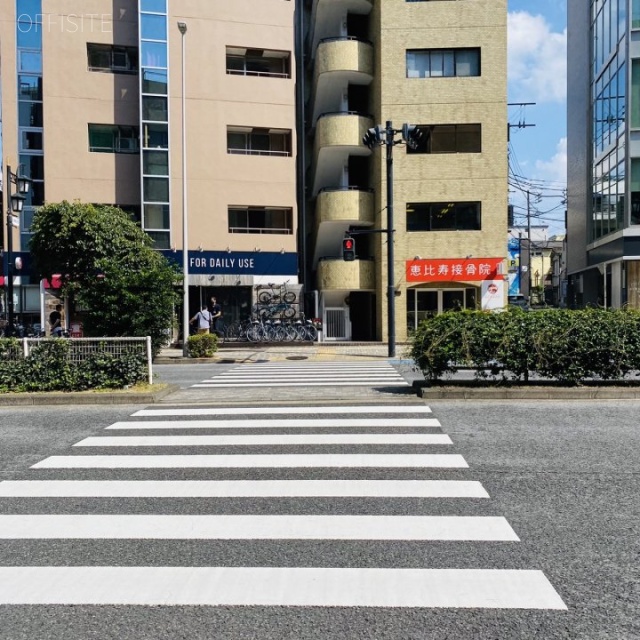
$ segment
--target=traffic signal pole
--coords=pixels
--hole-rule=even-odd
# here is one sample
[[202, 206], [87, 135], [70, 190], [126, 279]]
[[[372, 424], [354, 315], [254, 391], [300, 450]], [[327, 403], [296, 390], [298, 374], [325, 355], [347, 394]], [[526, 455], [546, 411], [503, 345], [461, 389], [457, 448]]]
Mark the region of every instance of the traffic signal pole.
[[[395, 357], [396, 353], [395, 332], [395, 295], [394, 240], [393, 165], [393, 146], [400, 143], [404, 143], [412, 149], [418, 149], [425, 136], [418, 126], [404, 123], [401, 130], [394, 130], [391, 121], [386, 121], [385, 127], [378, 125], [368, 129], [363, 138], [363, 144], [373, 150], [377, 146], [386, 145], [387, 213], [387, 228], [383, 230], [350, 231], [349, 234], [387, 232], [387, 254], [388, 270], [387, 274], [388, 332], [388, 357]], [[395, 140], [396, 133], [402, 133], [402, 140]]]
[[386, 121], [386, 135], [385, 139], [386, 149], [387, 208], [387, 250], [388, 272], [387, 302], [388, 308], [388, 357], [395, 357], [396, 353], [395, 334], [395, 296], [394, 249], [394, 222], [393, 199], [393, 160], [394, 132], [391, 121]]

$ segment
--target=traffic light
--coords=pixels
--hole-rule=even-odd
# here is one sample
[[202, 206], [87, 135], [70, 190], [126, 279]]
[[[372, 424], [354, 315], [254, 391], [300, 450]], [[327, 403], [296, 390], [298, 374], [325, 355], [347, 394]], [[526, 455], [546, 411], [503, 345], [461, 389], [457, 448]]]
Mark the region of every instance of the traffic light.
[[355, 240], [351, 237], [345, 237], [342, 242], [342, 255], [344, 261], [354, 261], [356, 256], [355, 255]]
[[402, 138], [410, 149], [415, 150], [418, 148], [424, 139], [425, 135], [423, 131], [416, 125], [405, 124], [402, 127]]
[[364, 136], [362, 140], [364, 145], [371, 149], [375, 146], [380, 145], [383, 141], [383, 128], [381, 124], [376, 126], [368, 129]]

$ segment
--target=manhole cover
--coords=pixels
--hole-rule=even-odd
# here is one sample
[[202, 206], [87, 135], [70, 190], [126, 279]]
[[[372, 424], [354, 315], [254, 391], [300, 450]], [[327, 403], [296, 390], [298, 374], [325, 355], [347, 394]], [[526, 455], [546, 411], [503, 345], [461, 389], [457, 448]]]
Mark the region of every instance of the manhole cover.
[[287, 356], [286, 359], [289, 360], [303, 360], [308, 359], [308, 356], [298, 355], [296, 356]]

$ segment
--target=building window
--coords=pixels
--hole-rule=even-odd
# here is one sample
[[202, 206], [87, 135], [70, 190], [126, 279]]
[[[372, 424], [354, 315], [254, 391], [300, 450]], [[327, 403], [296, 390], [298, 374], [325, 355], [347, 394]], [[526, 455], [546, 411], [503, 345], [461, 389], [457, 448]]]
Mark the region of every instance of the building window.
[[480, 48], [461, 48], [457, 49], [424, 49], [406, 50], [406, 74], [408, 78], [460, 77], [480, 76]]
[[227, 46], [226, 51], [226, 66], [227, 74], [238, 75], [268, 76], [270, 77], [287, 78], [291, 78], [290, 63], [290, 52], [282, 51], [255, 49], [251, 49]]
[[96, 71], [116, 73], [137, 73], [138, 69], [138, 51], [136, 47], [130, 47], [110, 45], [87, 43], [88, 69], [91, 71]]
[[233, 206], [228, 209], [229, 233], [262, 234], [276, 234], [289, 235], [293, 233], [293, 212], [291, 208], [262, 207], [243, 207]]
[[406, 203], [406, 227], [408, 232], [445, 231], [481, 231], [481, 202], [463, 202], [461, 203]]
[[227, 149], [229, 154], [291, 156], [291, 131], [283, 129], [275, 129], [240, 127], [235, 127], [231, 126], [227, 128]]
[[475, 153], [481, 153], [481, 124], [455, 124], [451, 125], [417, 125], [423, 135], [420, 143], [416, 150], [406, 146], [407, 154], [414, 154]]
[[138, 127], [113, 125], [89, 124], [89, 152], [116, 153], [137, 153], [139, 150], [139, 136]]

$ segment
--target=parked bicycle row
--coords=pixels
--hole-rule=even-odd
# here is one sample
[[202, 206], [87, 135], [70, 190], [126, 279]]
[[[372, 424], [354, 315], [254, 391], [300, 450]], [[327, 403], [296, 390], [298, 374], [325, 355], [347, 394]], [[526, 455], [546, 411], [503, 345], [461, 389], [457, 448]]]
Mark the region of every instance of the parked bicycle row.
[[279, 319], [273, 320], [254, 316], [253, 318], [233, 323], [223, 328], [214, 331], [223, 342], [282, 342], [305, 341], [312, 342], [318, 339], [318, 331], [313, 322], [302, 317], [296, 320], [284, 321]]

